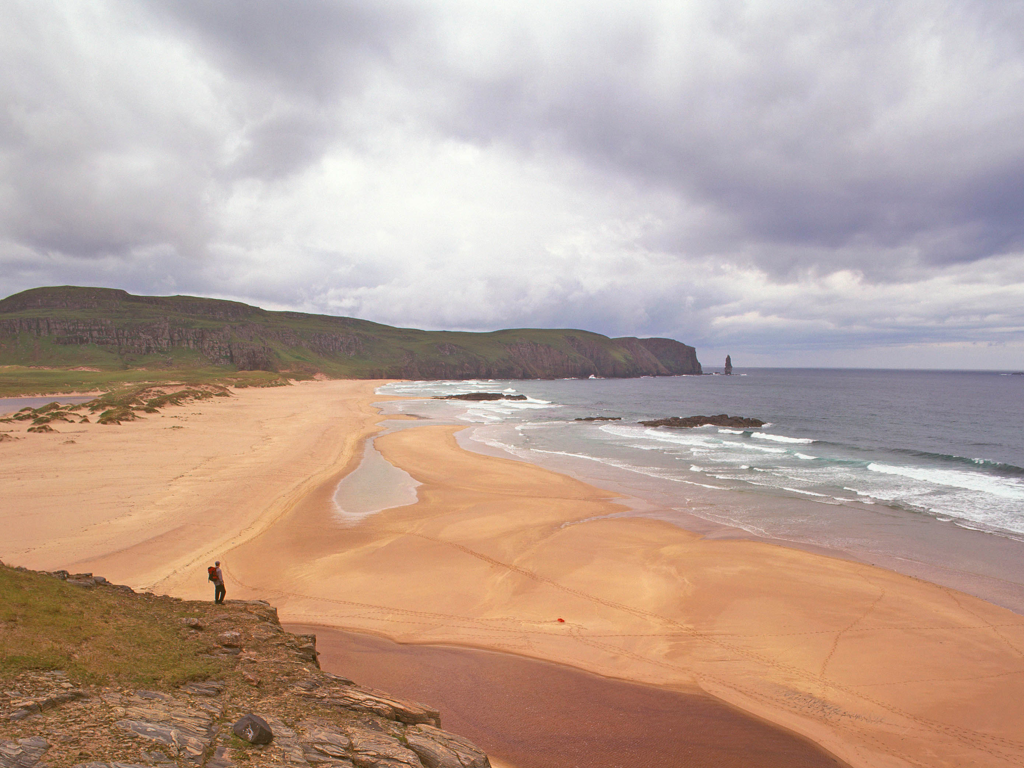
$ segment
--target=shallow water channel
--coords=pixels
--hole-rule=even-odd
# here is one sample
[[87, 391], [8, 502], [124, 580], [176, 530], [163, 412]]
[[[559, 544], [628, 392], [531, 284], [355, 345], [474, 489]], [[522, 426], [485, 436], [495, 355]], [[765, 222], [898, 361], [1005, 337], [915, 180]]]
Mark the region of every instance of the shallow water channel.
[[376, 448], [373, 439], [368, 439], [365, 444], [362, 459], [358, 467], [340, 480], [334, 495], [336, 517], [339, 522], [348, 525], [354, 525], [370, 515], [386, 509], [408, 505], [416, 502], [419, 483], [406, 472], [387, 461]]

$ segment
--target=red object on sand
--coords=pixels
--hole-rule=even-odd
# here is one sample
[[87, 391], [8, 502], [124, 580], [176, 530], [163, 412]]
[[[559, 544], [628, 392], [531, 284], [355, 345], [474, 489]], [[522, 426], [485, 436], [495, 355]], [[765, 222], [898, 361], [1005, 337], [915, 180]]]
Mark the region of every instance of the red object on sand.
[[562, 618], [558, 618], [557, 620], [559, 623], [563, 623], [566, 621]]

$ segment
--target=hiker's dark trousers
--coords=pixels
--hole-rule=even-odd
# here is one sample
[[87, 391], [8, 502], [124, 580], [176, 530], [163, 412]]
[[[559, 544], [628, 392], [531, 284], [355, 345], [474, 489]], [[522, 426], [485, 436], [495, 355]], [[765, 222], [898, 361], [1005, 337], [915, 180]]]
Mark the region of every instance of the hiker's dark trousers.
[[223, 603], [226, 593], [226, 587], [222, 584], [215, 584], [215, 603]]

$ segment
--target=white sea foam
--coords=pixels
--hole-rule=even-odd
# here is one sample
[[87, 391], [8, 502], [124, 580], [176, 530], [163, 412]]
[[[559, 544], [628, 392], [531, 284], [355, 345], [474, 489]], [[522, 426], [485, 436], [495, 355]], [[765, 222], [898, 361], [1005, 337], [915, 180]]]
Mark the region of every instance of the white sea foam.
[[[726, 450], [741, 449], [747, 447], [741, 443], [717, 438], [710, 434], [697, 432], [679, 433], [670, 433], [647, 428], [639, 435], [628, 433], [630, 437], [640, 437], [660, 443], [664, 443], [676, 445], [728, 449]], [[615, 434], [614, 427], [602, 428], [610, 434]]]
[[551, 455], [557, 455], [566, 457], [586, 460], [621, 469], [663, 479], [673, 479], [664, 471], [654, 467], [643, 467], [616, 460], [585, 454], [563, 451], [540, 449], [531, 449], [531, 453]]
[[1014, 479], [997, 477], [968, 471], [898, 466], [872, 462], [867, 466], [868, 470], [888, 475], [899, 476], [931, 484], [980, 492], [1007, 499], [1024, 500], [1024, 483]]
[[750, 450], [766, 453], [779, 454], [788, 454], [787, 450], [783, 448], [778, 448], [763, 446], [751, 445], [749, 446], [739, 446], [748, 448]]
[[474, 409], [470, 409], [455, 418], [472, 423], [498, 423], [503, 421], [502, 415], [498, 413], [483, 411]]
[[539, 449], [530, 449], [529, 453], [536, 454], [556, 455], [595, 462], [610, 467], [658, 479], [715, 490], [724, 490], [719, 486], [710, 485], [686, 480], [668, 471], [657, 467], [639, 466], [625, 462], [584, 454], [562, 451]]
[[733, 434], [740, 435], [744, 434], [744, 430], [738, 430], [726, 428], [719, 428], [718, 431], [719, 433], [728, 434]]
[[752, 438], [792, 444], [810, 444], [815, 442], [815, 440], [808, 438], [794, 438], [780, 435], [776, 435], [760, 432], [753, 432], [751, 435]]
[[794, 488], [793, 487], [781, 486], [783, 490], [799, 494], [806, 495], [814, 497], [827, 498], [831, 498], [829, 495], [823, 494], [802, 489]]
[[817, 457], [800, 453], [793, 454], [799, 459], [804, 460], [815, 460]]
[[477, 434], [477, 430], [472, 430], [469, 434], [470, 439], [474, 441], [488, 446], [492, 448], [520, 458], [524, 458], [528, 455], [529, 451], [507, 443], [502, 442], [496, 439], [484, 437]]

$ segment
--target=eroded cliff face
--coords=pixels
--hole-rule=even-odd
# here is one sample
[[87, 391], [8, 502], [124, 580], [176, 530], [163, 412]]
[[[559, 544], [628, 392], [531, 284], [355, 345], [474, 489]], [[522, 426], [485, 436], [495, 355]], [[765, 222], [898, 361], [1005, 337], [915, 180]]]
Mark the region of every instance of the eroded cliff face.
[[307, 338], [286, 330], [271, 328], [250, 322], [226, 324], [218, 328], [194, 327], [167, 319], [152, 323], [127, 323], [101, 319], [89, 320], [76, 320], [57, 317], [5, 318], [0, 314], [0, 339], [26, 334], [40, 339], [47, 338], [56, 344], [66, 346], [98, 345], [116, 352], [119, 356], [165, 354], [181, 348], [198, 352], [214, 365], [229, 365], [241, 370], [278, 370], [279, 359], [272, 345], [304, 349], [322, 356], [353, 356], [362, 350], [362, 341], [352, 334], [310, 333]]
[[609, 338], [584, 331], [550, 331], [529, 329], [488, 333], [433, 332], [393, 328], [360, 320], [286, 312], [271, 312], [239, 303], [193, 297], [139, 297], [118, 290], [65, 287], [30, 290], [0, 301], [0, 363], [33, 362], [13, 359], [15, 347], [30, 357], [44, 342], [69, 350], [100, 349], [127, 364], [135, 357], [170, 354], [177, 350], [192, 350], [211, 364], [243, 370], [296, 371], [360, 378], [405, 378], [428, 379], [501, 378], [625, 377], [701, 374], [694, 348], [670, 339]]

